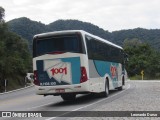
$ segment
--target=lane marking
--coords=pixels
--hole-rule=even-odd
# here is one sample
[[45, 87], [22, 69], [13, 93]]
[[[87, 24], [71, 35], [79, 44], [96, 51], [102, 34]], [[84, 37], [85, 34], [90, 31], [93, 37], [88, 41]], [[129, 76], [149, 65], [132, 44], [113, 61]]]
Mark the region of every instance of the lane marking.
[[100, 100], [95, 102], [82, 107], [80, 107], [76, 109], [74, 109], [70, 111], [63, 114], [59, 115], [55, 117], [52, 117], [44, 120], [52, 120], [56, 118], [64, 115], [70, 113], [74, 111], [78, 111], [79, 110], [93, 105], [103, 101], [111, 98], [122, 93], [123, 92], [129, 89], [130, 87], [130, 83], [127, 88], [127, 89], [124, 90], [119, 92], [118, 93], [106, 98]]

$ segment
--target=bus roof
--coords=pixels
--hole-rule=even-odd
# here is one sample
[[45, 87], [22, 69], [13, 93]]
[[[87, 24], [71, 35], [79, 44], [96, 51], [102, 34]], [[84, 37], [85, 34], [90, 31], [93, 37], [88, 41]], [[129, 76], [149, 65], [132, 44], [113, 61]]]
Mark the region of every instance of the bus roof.
[[123, 49], [122, 47], [115, 44], [107, 40], [95, 35], [91, 34], [87, 32], [83, 31], [85, 34], [90, 36], [103, 42], [118, 48]]
[[44, 33], [38, 34], [34, 36], [34, 38], [38, 37], [42, 38], [40, 37], [45, 37], [54, 35], [69, 34], [75, 33], [79, 32], [83, 34], [89, 35], [89, 36], [99, 40], [105, 43], [113, 46], [118, 48], [123, 49], [122, 47], [115, 44], [107, 40], [97, 36], [89, 33], [83, 30], [65, 30], [61, 31], [57, 31]]

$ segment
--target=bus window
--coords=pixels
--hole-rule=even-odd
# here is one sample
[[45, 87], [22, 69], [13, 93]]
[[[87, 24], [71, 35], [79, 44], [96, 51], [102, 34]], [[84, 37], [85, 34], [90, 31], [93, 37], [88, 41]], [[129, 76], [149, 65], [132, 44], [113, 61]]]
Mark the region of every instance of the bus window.
[[81, 37], [79, 35], [75, 34], [71, 35], [62, 35], [49, 37], [45, 38], [41, 38], [35, 39], [33, 45], [34, 43], [34, 48], [33, 55], [34, 57], [39, 56], [46, 54], [50, 54], [54, 53], [52, 54], [59, 52], [66, 52], [79, 53], [83, 53], [82, 50], [82, 44]]

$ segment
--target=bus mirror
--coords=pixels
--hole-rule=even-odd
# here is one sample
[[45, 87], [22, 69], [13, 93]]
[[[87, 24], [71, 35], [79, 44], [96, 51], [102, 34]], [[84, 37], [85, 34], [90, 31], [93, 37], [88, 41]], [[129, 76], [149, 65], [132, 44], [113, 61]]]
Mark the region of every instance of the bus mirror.
[[126, 53], [124, 53], [125, 62], [128, 62], [129, 61], [128, 56], [128, 54]]
[[129, 62], [129, 60], [130, 59], [126, 58], [126, 62]]

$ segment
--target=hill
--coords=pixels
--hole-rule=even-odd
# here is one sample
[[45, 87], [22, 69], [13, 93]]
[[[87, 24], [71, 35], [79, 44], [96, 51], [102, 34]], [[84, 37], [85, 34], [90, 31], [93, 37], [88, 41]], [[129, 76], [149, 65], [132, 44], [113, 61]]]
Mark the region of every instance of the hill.
[[134, 29], [124, 30], [110, 32], [103, 30], [105, 29], [100, 28], [97, 26], [90, 23], [80, 21], [76, 20], [58, 20], [47, 25], [44, 24], [40, 22], [30, 20], [30, 19], [23, 17], [24, 18], [20, 18], [12, 20], [8, 22], [8, 25], [11, 31], [16, 33], [29, 41], [30, 49], [32, 48], [32, 39], [34, 35], [39, 33], [55, 31], [64, 30], [72, 30], [77, 29], [84, 30], [88, 32], [103, 38], [108, 40], [121, 46], [123, 46], [124, 41], [128, 40], [137, 39], [142, 42], [146, 42], [150, 44], [150, 45], [158, 50], [160, 50], [160, 29], [151, 29], [151, 30], [139, 28]]
[[142, 42], [145, 43], [149, 43], [150, 45], [158, 50], [160, 50], [160, 29], [155, 29], [147, 30], [149, 29], [135, 28], [137, 29], [132, 29], [126, 30], [116, 31], [112, 32], [112, 35], [113, 39], [112, 37], [113, 42], [114, 42], [120, 45], [123, 45], [124, 41], [127, 40], [137, 39]]
[[35, 34], [39, 33], [46, 32], [46, 25], [43, 24], [39, 22], [33, 21], [27, 18], [23, 17], [23, 18], [14, 19], [8, 22], [9, 29], [13, 32], [17, 33], [19, 35], [23, 38], [27, 40], [28, 40], [29, 46], [31, 51], [32, 47], [32, 39]]

